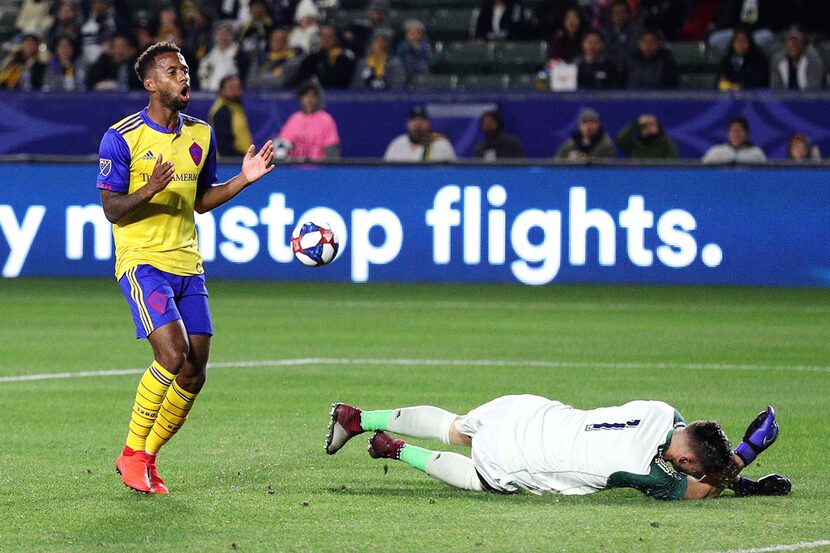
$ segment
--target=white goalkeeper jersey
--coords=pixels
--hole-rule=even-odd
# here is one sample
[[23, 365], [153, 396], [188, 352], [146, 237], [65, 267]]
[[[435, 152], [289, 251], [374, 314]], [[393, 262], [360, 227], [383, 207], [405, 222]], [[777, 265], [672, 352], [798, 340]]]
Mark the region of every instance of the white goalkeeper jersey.
[[656, 498], [681, 499], [687, 488], [687, 477], [674, 471], [661, 455], [670, 442], [673, 429], [685, 426], [685, 421], [672, 406], [660, 401], [633, 401], [620, 406], [583, 410], [537, 396], [514, 396], [516, 400], [503, 416], [497, 437], [499, 463], [514, 485], [535, 493], [554, 492], [569, 495], [587, 494], [611, 487], [634, 487]]

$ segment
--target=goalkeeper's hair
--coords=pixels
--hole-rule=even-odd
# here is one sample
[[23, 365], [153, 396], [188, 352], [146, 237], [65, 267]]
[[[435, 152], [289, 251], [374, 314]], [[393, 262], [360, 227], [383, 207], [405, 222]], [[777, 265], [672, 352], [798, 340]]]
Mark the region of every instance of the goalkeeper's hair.
[[139, 80], [143, 82], [146, 77], [149, 70], [153, 67], [158, 56], [165, 53], [181, 53], [181, 49], [176, 44], [169, 42], [158, 42], [148, 47], [138, 58], [135, 63], [134, 68]]
[[690, 447], [701, 466], [705, 474], [715, 474], [722, 473], [730, 466], [732, 459], [732, 448], [729, 440], [717, 421], [710, 420], [708, 421], [696, 421], [686, 426], [686, 431], [690, 439]]

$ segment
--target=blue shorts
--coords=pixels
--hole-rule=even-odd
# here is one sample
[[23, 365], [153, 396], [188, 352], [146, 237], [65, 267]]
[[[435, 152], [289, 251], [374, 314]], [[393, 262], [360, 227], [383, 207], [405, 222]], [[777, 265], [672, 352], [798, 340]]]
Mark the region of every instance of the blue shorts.
[[205, 283], [204, 275], [180, 276], [159, 270], [150, 265], [143, 264], [130, 268], [119, 280], [119, 284], [129, 304], [136, 329], [136, 338], [145, 338], [158, 328], [172, 321], [182, 320], [188, 335], [213, 335], [212, 321], [208, 304], [208, 293]]

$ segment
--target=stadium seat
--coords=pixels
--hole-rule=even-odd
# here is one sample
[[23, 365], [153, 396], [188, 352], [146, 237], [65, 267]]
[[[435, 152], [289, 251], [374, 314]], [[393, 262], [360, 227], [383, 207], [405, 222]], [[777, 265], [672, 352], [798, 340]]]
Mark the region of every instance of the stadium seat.
[[458, 88], [459, 79], [458, 75], [452, 74], [428, 74], [415, 77], [410, 85], [416, 90], [426, 91], [435, 90], [453, 90]]
[[461, 83], [461, 89], [476, 89], [480, 90], [487, 89], [508, 89], [510, 82], [510, 76], [506, 74], [491, 74], [487, 75], [468, 75], [463, 77]]
[[[536, 73], [532, 74], [525, 74], [512, 76], [509, 84], [511, 89], [518, 90], [539, 90], [539, 75]], [[547, 91], [547, 83], [545, 83], [542, 89]]]
[[512, 75], [518, 75], [541, 69], [547, 60], [547, 43], [540, 41], [531, 41], [529, 42], [503, 42], [494, 44], [494, 62], [493, 71], [499, 73], [508, 73]]
[[679, 88], [687, 90], [714, 90], [715, 74], [710, 72], [702, 73], [692, 73], [684, 72], [680, 74], [679, 81]]
[[490, 72], [494, 57], [494, 44], [489, 42], [480, 43], [476, 42], [453, 42], [445, 45], [438, 44], [436, 50], [439, 59], [434, 68], [435, 73], [479, 74]]
[[[16, 34], [15, 25], [20, 2], [12, 0], [0, 1], [0, 40], [4, 43]], [[3, 44], [2, 52], [5, 52], [9, 46], [8, 44]]]
[[677, 42], [666, 44], [666, 47], [672, 52], [681, 71], [708, 71], [714, 69], [714, 63], [707, 56], [705, 43], [701, 42]]
[[471, 19], [472, 11], [469, 9], [439, 9], [430, 11], [430, 15], [425, 22], [428, 32], [429, 37], [433, 40], [444, 40], [444, 41], [469, 39], [471, 36]]
[[480, 0], [455, 0], [450, 4], [445, 0], [395, 0], [395, 4], [396, 8], [405, 9], [409, 9], [428, 8], [432, 9], [441, 8], [446, 8], [449, 4], [454, 8], [465, 8], [471, 10], [480, 5]]

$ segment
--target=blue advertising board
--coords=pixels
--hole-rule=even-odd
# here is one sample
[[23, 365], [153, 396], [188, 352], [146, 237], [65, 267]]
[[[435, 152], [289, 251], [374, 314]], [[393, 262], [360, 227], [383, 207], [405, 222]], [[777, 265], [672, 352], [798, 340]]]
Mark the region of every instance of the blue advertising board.
[[[794, 168], [498, 167], [282, 166], [223, 207], [197, 218], [200, 246], [210, 278], [410, 282], [512, 282], [536, 285], [571, 283], [704, 284], [768, 286], [830, 286], [830, 187], [821, 168]], [[111, 227], [104, 217], [95, 185], [96, 165], [0, 163], [0, 268], [3, 276], [112, 276], [114, 263]], [[306, 268], [294, 260], [288, 239], [295, 224], [310, 220], [330, 223], [341, 239], [339, 258], [324, 268]], [[219, 180], [230, 178], [238, 168], [222, 165]]]

